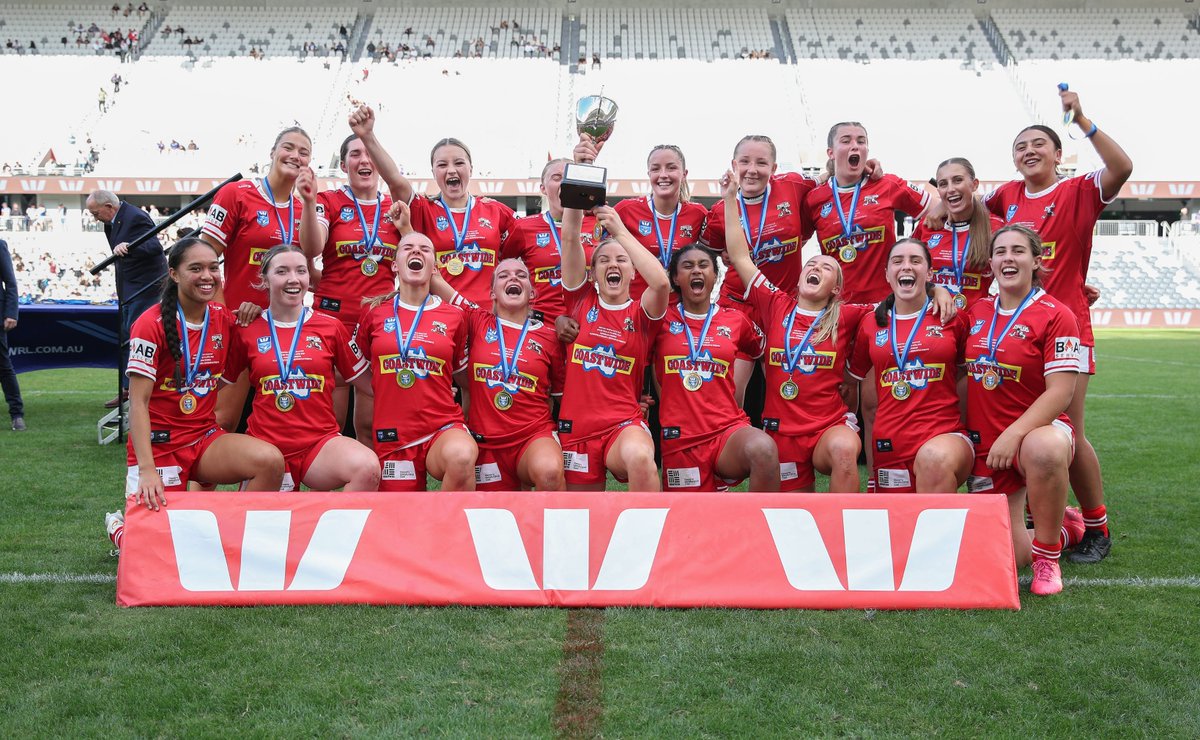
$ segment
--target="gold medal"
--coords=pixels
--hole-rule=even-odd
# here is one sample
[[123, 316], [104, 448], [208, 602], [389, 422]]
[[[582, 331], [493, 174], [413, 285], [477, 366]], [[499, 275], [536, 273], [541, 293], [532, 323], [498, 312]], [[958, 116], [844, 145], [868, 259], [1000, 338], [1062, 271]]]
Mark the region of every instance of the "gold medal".
[[456, 256], [447, 261], [445, 268], [448, 273], [453, 276], [459, 276], [464, 272], [465, 266], [464, 262], [458, 257]]
[[282, 412], [289, 412], [295, 407], [296, 399], [294, 395], [287, 391], [283, 391], [276, 394], [275, 403], [276, 408]]
[[399, 386], [406, 389], [412, 387], [416, 381], [416, 375], [410, 368], [402, 368], [397, 372], [396, 376]]
[[198, 404], [198, 400], [196, 396], [189, 391], [184, 393], [180, 400], [179, 406], [182, 413], [186, 415], [189, 415], [195, 412]]
[[694, 392], [699, 390], [703, 385], [704, 381], [700, 374], [695, 371], [685, 372], [683, 376], [683, 386], [686, 390]]
[[506, 411], [512, 407], [514, 400], [512, 394], [505, 390], [501, 390], [493, 399], [494, 405], [500, 411]]
[[1001, 377], [995, 369], [990, 368], [982, 374], [981, 383], [984, 389], [990, 391], [995, 390], [1001, 383]]
[[365, 276], [370, 277], [374, 276], [378, 271], [378, 263], [369, 256], [362, 261], [360, 269]]
[[961, 311], [967, 309], [967, 300], [961, 292], [954, 295], [953, 302], [956, 308]]
[[798, 397], [799, 391], [798, 385], [790, 379], [781, 384], [779, 391], [781, 396], [786, 400], [792, 400]]
[[848, 245], [841, 248], [839, 252], [839, 256], [842, 261], [848, 263], [855, 261], [858, 255], [857, 249], [853, 245]]
[[906, 400], [911, 397], [912, 387], [907, 381], [897, 381], [892, 385], [891, 392], [892, 396], [897, 400], [902, 401]]

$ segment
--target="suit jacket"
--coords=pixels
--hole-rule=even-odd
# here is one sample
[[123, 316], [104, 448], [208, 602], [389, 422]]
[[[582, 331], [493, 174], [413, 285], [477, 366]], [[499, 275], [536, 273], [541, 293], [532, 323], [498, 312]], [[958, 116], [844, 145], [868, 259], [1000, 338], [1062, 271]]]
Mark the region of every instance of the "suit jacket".
[[[7, 318], [18, 319], [18, 288], [14, 268], [6, 241], [0, 239], [0, 286], [3, 290], [3, 299], [0, 303], [0, 324]], [[0, 331], [4, 330], [0, 326]]]
[[[119, 294], [125, 301], [148, 285], [157, 283], [167, 274], [167, 265], [162, 246], [156, 236], [148, 240], [116, 262], [116, 275]], [[112, 222], [105, 224], [104, 229], [110, 249], [123, 242], [128, 243], [154, 229], [155, 225], [150, 216], [138, 207], [122, 201]]]

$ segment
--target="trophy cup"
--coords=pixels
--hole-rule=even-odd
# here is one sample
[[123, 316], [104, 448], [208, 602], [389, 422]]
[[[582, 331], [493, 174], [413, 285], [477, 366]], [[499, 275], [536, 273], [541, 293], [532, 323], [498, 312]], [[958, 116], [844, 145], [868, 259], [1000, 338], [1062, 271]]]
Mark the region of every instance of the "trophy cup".
[[[560, 193], [561, 203], [565, 207], [587, 210], [606, 202], [606, 168], [580, 163], [568, 163], [564, 169]], [[605, 142], [613, 132], [618, 106], [614, 101], [601, 95], [584, 96], [578, 103], [576, 113], [576, 125], [578, 133], [590, 135], [597, 143]]]

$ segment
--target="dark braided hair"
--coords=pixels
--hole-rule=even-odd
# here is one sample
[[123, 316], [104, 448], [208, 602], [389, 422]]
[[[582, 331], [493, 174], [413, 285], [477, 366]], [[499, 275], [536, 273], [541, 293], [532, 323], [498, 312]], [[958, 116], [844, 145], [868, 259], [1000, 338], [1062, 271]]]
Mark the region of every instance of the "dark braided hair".
[[712, 263], [716, 274], [719, 280], [722, 264], [720, 258], [716, 252], [711, 248], [698, 243], [692, 243], [673, 252], [670, 259], [667, 272], [671, 289], [678, 295], [682, 296], [682, 288], [674, 278], [684, 254], [693, 251], [698, 251], [708, 256]]
[[[881, 328], [888, 326], [888, 314], [893, 310], [895, 302], [895, 293], [892, 292], [876, 306], [874, 313], [877, 326]], [[927, 266], [931, 267], [932, 260], [930, 251], [926, 243], [916, 238], [909, 237], [900, 239], [893, 244], [888, 255], [889, 259], [896, 247], [908, 244], [917, 244], [922, 248]], [[926, 297], [932, 297], [934, 286], [931, 282], [926, 282]]]
[[[183, 381], [182, 368], [183, 361], [180, 331], [178, 321], [178, 283], [168, 275], [163, 277], [159, 303], [159, 307], [167, 348], [175, 362], [173, 381], [176, 389], [182, 388]], [[186, 253], [193, 247], [200, 244], [212, 250], [211, 245], [196, 237], [187, 237], [175, 243], [168, 251], [167, 260], [169, 271], [177, 271], [182, 263]]]

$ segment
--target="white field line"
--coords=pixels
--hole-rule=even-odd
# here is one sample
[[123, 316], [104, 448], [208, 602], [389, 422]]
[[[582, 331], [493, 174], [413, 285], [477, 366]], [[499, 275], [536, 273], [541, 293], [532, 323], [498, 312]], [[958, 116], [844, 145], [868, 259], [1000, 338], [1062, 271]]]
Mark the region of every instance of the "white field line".
[[1139, 393], [1117, 394], [1093, 393], [1087, 393], [1087, 399], [1125, 399], [1138, 398], [1155, 399], [1178, 400], [1186, 398], [1191, 399], [1196, 398], [1193, 396], [1188, 396], [1169, 394], [1147, 394]]
[[[1093, 578], [1072, 576], [1064, 579], [1065, 585], [1079, 587], [1116, 587], [1200, 589], [1200, 576], [1188, 576], [1168, 578], [1138, 578]], [[104, 574], [38, 573], [0, 572], [0, 584], [63, 584], [86, 583], [115, 583], [116, 575]], [[1029, 576], [1019, 578], [1021, 585], [1028, 585], [1031, 580]]]
[[34, 390], [24, 391], [22, 395], [35, 396], [81, 395], [102, 396], [116, 392], [112, 390], [105, 391], [97, 390], [56, 389], [54, 390]]
[[1110, 359], [1152, 364], [1185, 367], [1196, 367], [1194, 363], [1156, 359], [1141, 357], [1114, 355], [1106, 353], [1102, 353], [1096, 357], [1101, 362]]

